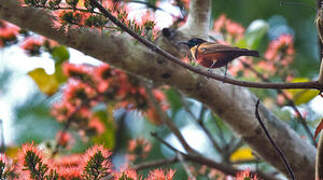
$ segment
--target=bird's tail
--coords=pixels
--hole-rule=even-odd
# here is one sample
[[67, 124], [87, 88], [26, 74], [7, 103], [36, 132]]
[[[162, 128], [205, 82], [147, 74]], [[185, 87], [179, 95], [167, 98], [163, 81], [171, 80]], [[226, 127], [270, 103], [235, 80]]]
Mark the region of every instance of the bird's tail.
[[247, 50], [246, 48], [245, 52], [244, 50], [242, 54], [245, 56], [251, 56], [256, 57], [260, 57], [259, 52], [254, 50]]

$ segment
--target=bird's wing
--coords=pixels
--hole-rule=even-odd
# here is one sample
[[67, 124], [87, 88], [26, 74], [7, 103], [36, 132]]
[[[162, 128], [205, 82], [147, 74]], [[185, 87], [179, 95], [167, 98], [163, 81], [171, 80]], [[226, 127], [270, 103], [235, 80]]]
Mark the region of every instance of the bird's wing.
[[206, 55], [218, 53], [224, 53], [237, 52], [241, 52], [248, 51], [247, 49], [243, 49], [236, 47], [229, 46], [215, 43], [213, 43], [207, 42], [202, 44], [198, 47], [198, 51], [199, 55]]

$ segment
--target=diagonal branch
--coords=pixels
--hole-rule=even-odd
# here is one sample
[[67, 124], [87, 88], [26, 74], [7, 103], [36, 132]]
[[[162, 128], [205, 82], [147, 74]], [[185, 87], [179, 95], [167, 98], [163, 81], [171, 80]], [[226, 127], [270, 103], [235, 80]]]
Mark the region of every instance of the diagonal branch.
[[273, 146], [276, 151], [280, 156], [283, 161], [283, 162], [287, 169], [292, 179], [295, 180], [295, 176], [293, 171], [290, 166], [289, 163], [286, 158], [285, 154], [281, 151], [279, 147], [273, 140], [265, 126], [262, 121], [259, 114], [258, 109], [260, 101], [259, 98], [256, 103], [256, 106], [255, 115], [261, 126], [267, 137], [267, 138]]
[[150, 101], [151, 101], [153, 106], [156, 110], [158, 115], [160, 116], [163, 121], [167, 126], [174, 134], [187, 152], [190, 153], [195, 154], [199, 154], [193, 149], [192, 149], [186, 141], [184, 137], [181, 133], [180, 131], [169, 117], [161, 108], [152, 92], [152, 89], [148, 87], [149, 86], [145, 84], [144, 86]]
[[150, 41], [146, 40], [136, 33], [130, 29], [116, 18], [99, 3], [95, 0], [90, 0], [93, 5], [99, 9], [102, 14], [108, 18], [115, 24], [134, 38], [140, 42], [148, 48], [162, 56], [163, 56], [168, 60], [173, 62], [193, 72], [203, 75], [207, 77], [227, 83], [247, 87], [263, 88], [284, 89], [299, 88], [306, 89], [310, 88], [311, 89], [316, 88], [323, 91], [323, 85], [319, 84], [316, 81], [303, 83], [259, 83], [240, 81], [235, 80], [220, 76], [209, 71], [192, 66], [182, 61], [176, 57], [172, 55], [163, 49], [162, 49]]
[[[285, 92], [280, 89], [276, 89], [276, 91], [282, 95], [287, 101], [288, 105], [292, 107], [292, 108], [295, 112], [299, 118], [297, 118], [300, 122], [303, 127], [308, 135], [310, 139], [311, 142], [312, 140], [312, 144], [316, 146], [316, 141], [315, 143], [314, 137], [306, 122], [306, 121], [303, 116], [299, 110], [296, 106], [292, 99], [289, 98]], [[247, 68], [253, 72], [258, 77], [263, 81], [266, 82], [270, 82], [270, 80], [262, 75], [262, 74], [255, 69], [250, 65], [247, 63], [242, 61], [243, 66]]]

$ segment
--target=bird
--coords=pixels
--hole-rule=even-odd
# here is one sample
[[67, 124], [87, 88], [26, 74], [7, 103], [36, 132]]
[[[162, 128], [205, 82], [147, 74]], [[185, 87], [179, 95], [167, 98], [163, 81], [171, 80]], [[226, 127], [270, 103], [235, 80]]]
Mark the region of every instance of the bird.
[[[186, 42], [182, 41], [177, 44], [183, 44], [187, 45], [190, 49], [191, 55], [194, 60], [199, 64], [210, 69], [213, 68], [219, 68], [225, 66], [227, 71], [227, 64], [236, 58], [242, 56], [248, 56], [259, 57], [259, 55], [258, 51], [254, 50], [250, 50], [242, 48], [235, 47], [227, 45], [220, 44], [216, 42], [209, 42], [205, 40], [198, 38], [195, 38], [191, 39]], [[225, 70], [225, 74], [226, 76], [226, 72]]]

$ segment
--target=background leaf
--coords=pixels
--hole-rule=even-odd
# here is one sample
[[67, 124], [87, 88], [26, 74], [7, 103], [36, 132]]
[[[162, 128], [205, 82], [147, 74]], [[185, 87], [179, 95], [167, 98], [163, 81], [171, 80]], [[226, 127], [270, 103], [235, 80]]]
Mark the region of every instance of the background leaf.
[[59, 83], [57, 79], [55, 74], [49, 75], [45, 72], [45, 70], [41, 68], [38, 68], [34, 70], [28, 73], [28, 74], [35, 82], [39, 88], [41, 92], [42, 92], [49, 96], [53, 95], [57, 91], [59, 87]]

